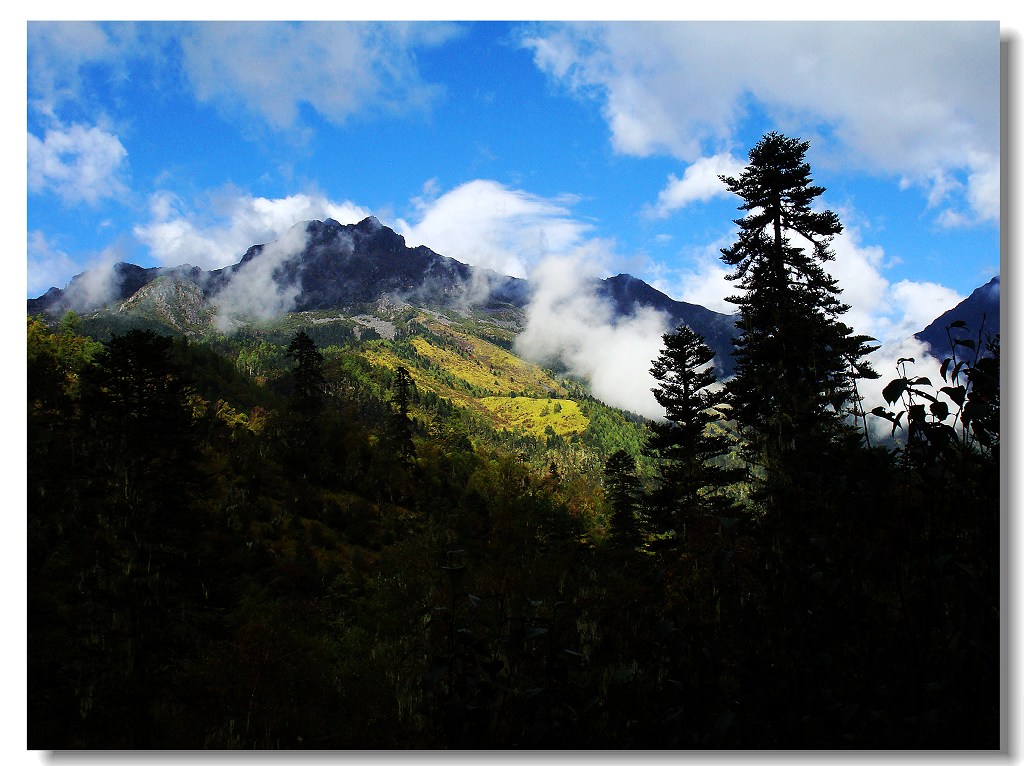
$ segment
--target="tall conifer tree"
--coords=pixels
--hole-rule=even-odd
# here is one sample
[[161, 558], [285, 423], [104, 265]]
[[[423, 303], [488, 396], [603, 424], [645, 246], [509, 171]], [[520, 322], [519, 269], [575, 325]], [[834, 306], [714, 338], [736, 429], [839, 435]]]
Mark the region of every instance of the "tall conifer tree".
[[636, 475], [636, 461], [626, 450], [620, 449], [611, 455], [605, 463], [604, 474], [604, 482], [606, 497], [612, 512], [612, 540], [618, 546], [624, 548], [635, 548], [641, 541], [640, 529], [636, 514], [639, 502], [639, 480]]
[[299, 331], [292, 339], [287, 350], [287, 356], [295, 360], [296, 365], [292, 372], [295, 384], [294, 395], [297, 409], [302, 413], [308, 415], [317, 415], [322, 408], [326, 386], [323, 372], [324, 358], [312, 338], [304, 331]]
[[660, 386], [652, 390], [656, 399], [666, 410], [665, 420], [652, 423], [648, 449], [659, 461], [660, 485], [651, 499], [654, 531], [674, 531], [682, 538], [684, 526], [705, 514], [725, 512], [733, 503], [721, 490], [736, 477], [722, 467], [720, 459], [730, 450], [731, 442], [725, 431], [713, 429], [712, 424], [725, 422], [725, 393], [716, 383], [714, 368], [709, 365], [715, 354], [703, 341], [702, 336], [682, 324], [675, 332], [663, 335], [664, 347], [652, 365], [651, 373]]
[[843, 422], [856, 378], [878, 376], [862, 358], [871, 351], [868, 337], [855, 335], [840, 319], [850, 308], [840, 300], [841, 290], [822, 265], [834, 259], [830, 242], [843, 228], [835, 212], [811, 208], [825, 188], [814, 185], [805, 155], [810, 143], [772, 132], [765, 135], [749, 153], [749, 164], [738, 178], [721, 176], [729, 190], [742, 198], [746, 216], [735, 221], [740, 230], [736, 243], [722, 250], [722, 261], [736, 269], [727, 278], [738, 283], [743, 293], [728, 300], [739, 306], [739, 335], [735, 343], [736, 375], [727, 385], [736, 418], [749, 443], [751, 460], [764, 469], [769, 496], [778, 501], [796, 491], [794, 474], [829, 452], [848, 431]]

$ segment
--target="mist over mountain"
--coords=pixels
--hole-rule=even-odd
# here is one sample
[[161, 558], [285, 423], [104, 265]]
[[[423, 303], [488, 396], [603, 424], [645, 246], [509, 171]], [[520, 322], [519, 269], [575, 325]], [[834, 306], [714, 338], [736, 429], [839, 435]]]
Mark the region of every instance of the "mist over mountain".
[[160, 276], [197, 283], [205, 297], [225, 310], [262, 315], [268, 303], [282, 312], [338, 308], [373, 302], [386, 294], [423, 306], [465, 307], [497, 301], [522, 306], [528, 301], [526, 281], [469, 266], [424, 247], [408, 248], [403, 237], [370, 216], [356, 225], [343, 225], [332, 219], [298, 224], [273, 243], [252, 245], [233, 266], [208, 272], [191, 265], [144, 268], [128, 263], [119, 263], [106, 270], [89, 271], [75, 276], [64, 290], [55, 287], [27, 303], [29, 314], [95, 310], [131, 297], [141, 288]]
[[201, 285], [207, 274], [202, 269], [188, 265], [177, 266], [172, 268], [160, 267], [144, 268], [131, 263], [119, 262], [106, 269], [98, 269], [84, 272], [73, 277], [65, 288], [52, 287], [42, 295], [27, 301], [27, 314], [34, 315], [47, 313], [58, 314], [71, 310], [79, 312], [96, 310], [114, 303], [127, 300], [143, 287], [159, 277], [163, 276], [182, 281], [191, 281]]
[[699, 305], [674, 300], [642, 280], [627, 274], [619, 274], [601, 281], [597, 289], [597, 295], [611, 302], [619, 316], [633, 314], [637, 307], [646, 307], [663, 312], [670, 317], [672, 329], [682, 324], [700, 333], [709, 347], [716, 352], [715, 362], [720, 377], [728, 377], [733, 372], [732, 339], [736, 335], [735, 316], [718, 313]]

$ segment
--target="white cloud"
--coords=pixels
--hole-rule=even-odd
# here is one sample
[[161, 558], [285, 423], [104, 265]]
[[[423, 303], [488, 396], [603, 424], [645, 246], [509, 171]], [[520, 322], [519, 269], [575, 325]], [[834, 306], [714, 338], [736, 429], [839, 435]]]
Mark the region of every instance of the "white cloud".
[[529, 279], [532, 292], [524, 329], [516, 341], [518, 352], [542, 364], [558, 359], [576, 375], [586, 380], [595, 396], [612, 405], [655, 418], [665, 414], [650, 392], [656, 382], [648, 372], [662, 345], [662, 335], [669, 329], [666, 315], [645, 309], [630, 317], [614, 318], [612, 307], [598, 298], [594, 291], [595, 281], [607, 275], [606, 265], [616, 260], [612, 243], [588, 236], [592, 226], [571, 217], [572, 197], [546, 198], [506, 187], [494, 181], [477, 179], [440, 195], [435, 182], [427, 182], [423, 198], [414, 201], [418, 209], [418, 223], [412, 224], [400, 219], [396, 227], [411, 246], [420, 244], [471, 265]]
[[548, 255], [568, 253], [582, 244], [591, 227], [571, 217], [569, 198], [550, 199], [506, 187], [494, 181], [477, 179], [464, 184], [438, 197], [416, 200], [418, 221], [413, 224], [399, 218], [395, 227], [411, 246], [424, 245], [439, 253], [472, 265], [519, 277], [527, 276], [532, 266]]
[[904, 176], [910, 183], [945, 197], [951, 178], [963, 188], [947, 205], [963, 198], [977, 220], [997, 220], [996, 186], [999, 158], [999, 24], [991, 22], [661, 22], [546, 25], [524, 37], [523, 45], [533, 51], [537, 66], [581, 96], [601, 103], [617, 151], [639, 157], [661, 152], [691, 163], [708, 152], [731, 151], [747, 109], [754, 103], [783, 131], [816, 138], [816, 150], [831, 162], [852, 168]]
[[151, 223], [134, 227], [134, 235], [147, 246], [156, 262], [169, 266], [187, 263], [207, 269], [221, 268], [236, 263], [250, 246], [269, 242], [284, 234], [300, 221], [333, 218], [343, 224], [355, 223], [370, 215], [369, 211], [349, 202], [335, 203], [318, 194], [297, 194], [277, 199], [254, 197], [227, 187], [201, 203], [204, 210], [212, 211], [212, 217], [198, 216], [184, 209], [184, 202], [167, 192], [156, 193], [150, 199]]
[[342, 22], [291, 24], [272, 22], [227, 22], [190, 25], [181, 38], [184, 69], [200, 101], [241, 108], [256, 114], [274, 129], [292, 128], [298, 121], [301, 105], [309, 105], [330, 123], [343, 124], [351, 115], [371, 109], [395, 113], [427, 108], [441, 93], [440, 87], [423, 81], [416, 67], [415, 49], [439, 45], [458, 32], [452, 25], [391, 23], [385, 24]]
[[909, 329], [908, 335], [922, 330], [936, 318], [966, 298], [956, 291], [937, 283], [929, 282], [914, 282], [905, 279], [889, 287], [889, 294], [893, 302], [901, 308], [903, 326], [900, 329], [900, 336]]
[[217, 328], [226, 333], [232, 329], [234, 320], [238, 318], [270, 319], [290, 311], [293, 307], [301, 289], [301, 280], [289, 284], [280, 282], [273, 276], [278, 267], [300, 254], [306, 248], [307, 236], [304, 227], [294, 226], [266, 245], [257, 257], [251, 259], [235, 272], [225, 288], [214, 297], [213, 302], [219, 309], [216, 318]]
[[657, 201], [651, 209], [647, 211], [650, 217], [661, 218], [694, 202], [706, 201], [717, 196], [726, 196], [731, 194], [719, 177], [723, 175], [733, 177], [740, 175], [746, 167], [746, 163], [729, 154], [719, 154], [709, 157], [702, 157], [687, 167], [681, 179], [672, 174], [666, 187], [659, 193]]
[[65, 299], [68, 305], [84, 310], [103, 306], [116, 298], [120, 282], [114, 266], [123, 259], [117, 248], [107, 248], [91, 261], [79, 279], [69, 284], [65, 291]]
[[966, 195], [968, 204], [974, 218], [979, 221], [998, 223], [1000, 218], [1000, 187], [1001, 171], [998, 157], [985, 155], [972, 158], [972, 167], [966, 181]]
[[543, 363], [559, 359], [575, 374], [587, 380], [594, 395], [609, 404], [654, 418], [664, 416], [664, 411], [650, 390], [658, 384], [648, 371], [663, 346], [662, 335], [670, 330], [668, 315], [645, 308], [630, 316], [616, 319], [610, 306], [594, 295], [593, 281], [601, 276], [598, 265], [603, 259], [599, 243], [594, 243], [574, 253], [548, 258], [537, 264], [531, 275], [532, 299], [527, 309], [527, 324], [516, 340], [516, 349], [526, 357]]
[[660, 22], [556, 25], [546, 27], [522, 40], [524, 45], [534, 51], [536, 65], [581, 95], [601, 100], [606, 120], [612, 130], [612, 144], [619, 153], [641, 156], [664, 152], [689, 161], [701, 156], [703, 142], [727, 136], [731, 124], [738, 116], [739, 78], [742, 68], [735, 64], [737, 53], [722, 27], [720, 46], [708, 45], [699, 25]]
[[94, 205], [106, 198], [122, 196], [128, 191], [123, 179], [126, 172], [127, 151], [116, 136], [95, 126], [76, 125], [63, 129], [47, 130], [42, 140], [31, 134], [27, 134], [28, 187], [30, 192], [39, 194], [50, 192], [56, 194], [67, 204], [84, 203]]
[[[94, 310], [117, 299], [120, 286], [120, 278], [114, 267], [125, 259], [125, 254], [118, 245], [112, 245], [93, 255], [81, 266], [49, 242], [38, 232], [33, 232], [29, 239], [30, 289], [33, 282], [33, 262], [36, 262], [35, 280], [41, 292], [43, 283], [49, 282], [46, 287], [60, 287], [64, 289], [63, 307], [81, 311]], [[69, 281], [74, 275], [79, 278]]]
[[[885, 343], [868, 357], [873, 367], [879, 374], [879, 378], [872, 380], [859, 380], [858, 391], [863, 398], [862, 406], [867, 413], [879, 405], [892, 412], [899, 412], [903, 407], [901, 402], [891, 403], [886, 402], [882, 392], [886, 385], [894, 379], [902, 376], [896, 362], [902, 358], [915, 360], [905, 364], [907, 377], [926, 377], [937, 387], [941, 387], [940, 362], [931, 356], [928, 344], [922, 342], [911, 336], [899, 341]], [[892, 423], [882, 418], [868, 414], [867, 422], [871, 437], [875, 439], [889, 438], [892, 433]], [[906, 431], [898, 429], [894, 436], [899, 440], [905, 439]], [[907, 420], [905, 415], [902, 420], [904, 428]]]
[[[890, 294], [890, 283], [883, 273], [888, 265], [883, 247], [863, 244], [859, 229], [852, 225], [846, 225], [842, 233], [834, 238], [831, 246], [836, 258], [824, 266], [838, 282], [839, 287], [843, 290], [842, 300], [852, 307], [842, 319], [859, 333], [883, 340], [897, 335], [901, 338], [908, 334], [901, 328], [893, 331], [891, 313], [901, 313], [899, 304], [894, 303]], [[906, 318], [898, 320], [905, 328]], [[911, 331], [923, 329], [923, 325]]]

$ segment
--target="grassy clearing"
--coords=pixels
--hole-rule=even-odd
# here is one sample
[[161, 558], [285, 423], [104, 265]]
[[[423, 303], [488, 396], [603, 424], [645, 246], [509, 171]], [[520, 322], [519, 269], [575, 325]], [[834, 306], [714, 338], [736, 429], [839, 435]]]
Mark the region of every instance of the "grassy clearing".
[[486, 397], [479, 400], [480, 404], [487, 408], [506, 429], [518, 430], [538, 436], [545, 436], [549, 427], [556, 435], [563, 436], [584, 432], [589, 423], [588, 418], [581, 412], [577, 403], [566, 399], [519, 397]]
[[433, 362], [453, 375], [476, 387], [501, 395], [525, 392], [543, 395], [549, 391], [561, 392], [562, 388], [557, 382], [536, 365], [521, 359], [501, 348], [481, 339], [439, 325], [430, 329], [452, 343], [455, 348], [439, 347], [421, 336], [411, 339], [417, 353]]
[[407, 367], [419, 391], [431, 391], [462, 407], [475, 411], [484, 416], [499, 430], [518, 430], [534, 436], [569, 435], [584, 432], [590, 421], [574, 400], [549, 397], [567, 394], [566, 388], [538, 366], [520, 358], [500, 347], [440, 322], [425, 322], [433, 336], [416, 335], [408, 340], [417, 358], [406, 360], [399, 356], [388, 341], [374, 341], [362, 346], [361, 353], [374, 365], [393, 369], [401, 365]]

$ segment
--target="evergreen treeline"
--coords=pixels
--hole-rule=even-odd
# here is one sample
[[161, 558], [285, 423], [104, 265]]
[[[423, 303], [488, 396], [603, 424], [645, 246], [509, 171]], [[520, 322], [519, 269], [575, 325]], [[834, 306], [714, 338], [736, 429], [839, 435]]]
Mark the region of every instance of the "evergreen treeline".
[[[884, 393], [888, 406], [863, 413], [856, 383], [877, 374], [866, 361], [871, 343], [844, 324], [840, 289], [823, 268], [841, 224], [833, 213], [811, 210], [822, 189], [812, 185], [803, 142], [769, 133], [752, 151], [742, 176], [723, 180], [743, 201], [739, 238], [722, 252], [740, 292], [735, 378], [720, 386], [708, 370], [713, 354], [686, 326], [669, 334], [651, 369], [666, 416], [638, 443], [585, 400], [594, 428], [575, 441], [496, 433], [463, 408], [418, 387], [408, 368], [376, 368], [358, 355], [326, 350], [302, 330], [282, 345], [251, 338], [228, 349], [134, 328], [98, 343], [81, 334], [72, 314], [56, 329], [28, 320], [28, 745], [29, 749], [202, 748], [825, 748], [997, 749], [1000, 745], [999, 538], [999, 340], [953, 323], [941, 382], [913, 375], [913, 360], [903, 360]], [[866, 420], [890, 423], [895, 440], [871, 446]]]

